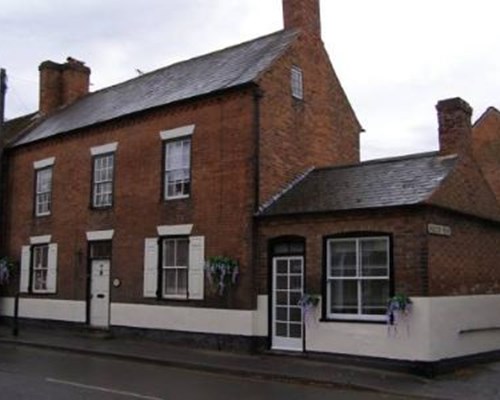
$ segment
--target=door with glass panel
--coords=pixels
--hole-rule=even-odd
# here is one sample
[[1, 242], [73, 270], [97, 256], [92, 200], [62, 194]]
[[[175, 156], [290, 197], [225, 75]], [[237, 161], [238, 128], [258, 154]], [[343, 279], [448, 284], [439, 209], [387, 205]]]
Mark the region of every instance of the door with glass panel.
[[302, 310], [298, 303], [303, 294], [304, 276], [304, 256], [283, 256], [283, 257], [273, 257], [273, 287], [272, 322], [272, 348], [276, 350], [303, 351], [303, 317]]

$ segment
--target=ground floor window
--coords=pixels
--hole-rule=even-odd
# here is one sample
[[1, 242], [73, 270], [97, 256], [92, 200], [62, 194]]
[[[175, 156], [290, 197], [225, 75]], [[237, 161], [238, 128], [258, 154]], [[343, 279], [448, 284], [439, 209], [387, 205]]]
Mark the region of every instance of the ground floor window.
[[189, 250], [189, 237], [184, 237], [182, 238], [169, 238], [163, 239], [162, 275], [163, 289], [163, 296], [168, 297], [181, 297], [185, 298], [187, 296], [188, 282]]
[[29, 241], [37, 244], [22, 246], [19, 276], [19, 293], [55, 294], [57, 290], [57, 252], [58, 247], [56, 243], [50, 243], [50, 235], [43, 236], [31, 237]]
[[376, 236], [372, 237], [334, 238], [327, 240], [326, 282], [327, 300], [326, 313], [328, 318], [335, 319], [349, 319], [384, 320], [388, 298], [390, 297], [390, 241], [388, 236]]
[[48, 252], [49, 248], [48, 244], [46, 245], [33, 246], [33, 265], [32, 272], [33, 292], [45, 292], [47, 289], [48, 263]]

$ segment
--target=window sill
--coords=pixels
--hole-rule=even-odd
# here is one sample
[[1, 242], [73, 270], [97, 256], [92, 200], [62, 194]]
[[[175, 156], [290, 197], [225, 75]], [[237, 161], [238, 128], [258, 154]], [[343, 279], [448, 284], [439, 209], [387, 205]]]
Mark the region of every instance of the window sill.
[[189, 300], [186, 293], [186, 295], [165, 295], [161, 297], [161, 300], [166, 300], [183, 301], [187, 301]]
[[353, 318], [346, 319], [338, 318], [322, 318], [318, 321], [324, 323], [354, 323], [365, 324], [386, 325], [387, 323], [387, 319], [379, 320], [366, 319], [358, 318], [359, 319]]
[[51, 216], [51, 213], [46, 213], [42, 214], [35, 214], [35, 218], [46, 218]]
[[181, 200], [190, 198], [190, 195], [186, 195], [182, 196], [170, 197], [164, 198], [165, 203], [166, 202], [178, 200]]
[[113, 209], [113, 205], [107, 206], [96, 206], [92, 205], [88, 208], [93, 211], [108, 211]]

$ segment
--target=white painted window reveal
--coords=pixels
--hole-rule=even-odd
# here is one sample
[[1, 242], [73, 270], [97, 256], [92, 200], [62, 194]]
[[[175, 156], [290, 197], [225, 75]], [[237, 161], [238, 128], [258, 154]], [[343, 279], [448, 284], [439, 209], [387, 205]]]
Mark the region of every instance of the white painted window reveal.
[[184, 126], [168, 130], [162, 131], [160, 133], [160, 137], [162, 141], [171, 140], [180, 138], [193, 135], [195, 129], [195, 125], [187, 125], [189, 126]]
[[101, 231], [87, 231], [86, 233], [87, 241], [99, 241], [112, 240], [112, 239], [114, 235], [114, 230], [103, 230]]
[[110, 153], [116, 152], [118, 145], [117, 141], [112, 143], [110, 143], [103, 145], [92, 147], [90, 150], [92, 156], [95, 156]]

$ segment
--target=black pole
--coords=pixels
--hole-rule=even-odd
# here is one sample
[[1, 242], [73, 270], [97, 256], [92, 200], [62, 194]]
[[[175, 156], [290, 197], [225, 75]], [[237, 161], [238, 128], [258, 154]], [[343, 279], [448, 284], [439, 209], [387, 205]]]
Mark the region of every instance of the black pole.
[[14, 310], [14, 315], [13, 330], [12, 333], [14, 334], [12, 335], [17, 337], [19, 333], [19, 325], [18, 321], [19, 313], [19, 302], [20, 294], [21, 293], [17, 292], [15, 297]]
[[5, 100], [7, 88], [7, 77], [6, 70], [2, 68], [0, 70], [0, 135], [1, 133], [1, 128], [4, 122], [5, 118]]

